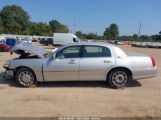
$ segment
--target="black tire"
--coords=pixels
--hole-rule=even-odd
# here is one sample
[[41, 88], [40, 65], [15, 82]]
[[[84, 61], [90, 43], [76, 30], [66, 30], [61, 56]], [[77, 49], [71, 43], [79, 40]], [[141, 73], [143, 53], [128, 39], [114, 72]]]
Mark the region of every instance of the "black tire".
[[0, 48], [0, 52], [5, 52], [5, 49], [4, 48]]
[[27, 87], [25, 88], [29, 87], [33, 87], [31, 86], [36, 85], [37, 81], [35, 75], [30, 69], [26, 68], [21, 68], [19, 69], [18, 69], [15, 76], [16, 82], [19, 87]]
[[109, 83], [110, 87], [115, 89], [120, 88], [126, 87], [131, 79], [130, 73], [126, 70], [124, 69], [116, 69], [112, 71], [111, 71], [109, 75], [107, 77], [107, 82]]

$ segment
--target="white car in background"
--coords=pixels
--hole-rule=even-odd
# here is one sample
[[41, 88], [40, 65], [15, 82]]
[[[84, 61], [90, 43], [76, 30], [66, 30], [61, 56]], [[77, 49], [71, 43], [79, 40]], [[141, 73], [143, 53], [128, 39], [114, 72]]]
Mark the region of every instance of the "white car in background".
[[70, 33], [54, 33], [53, 36], [53, 45], [65, 45], [75, 43], [79, 43], [80, 42], [79, 38], [75, 35]]

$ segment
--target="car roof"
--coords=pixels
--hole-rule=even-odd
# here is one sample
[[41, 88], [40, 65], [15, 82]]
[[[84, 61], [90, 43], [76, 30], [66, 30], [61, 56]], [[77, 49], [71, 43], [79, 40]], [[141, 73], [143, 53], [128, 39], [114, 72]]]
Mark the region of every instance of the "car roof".
[[108, 43], [98, 42], [81, 42], [77, 43], [72, 43], [64, 46], [78, 45], [95, 45], [109, 47], [116, 47], [116, 46]]

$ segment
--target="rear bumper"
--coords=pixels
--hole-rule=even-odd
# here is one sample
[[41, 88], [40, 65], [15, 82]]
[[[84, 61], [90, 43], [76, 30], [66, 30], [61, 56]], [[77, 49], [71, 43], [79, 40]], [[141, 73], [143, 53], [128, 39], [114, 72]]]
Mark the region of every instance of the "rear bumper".
[[133, 71], [133, 78], [134, 80], [145, 79], [156, 77], [158, 73], [158, 71], [157, 67], [153, 67], [155, 68], [150, 68], [138, 70]]

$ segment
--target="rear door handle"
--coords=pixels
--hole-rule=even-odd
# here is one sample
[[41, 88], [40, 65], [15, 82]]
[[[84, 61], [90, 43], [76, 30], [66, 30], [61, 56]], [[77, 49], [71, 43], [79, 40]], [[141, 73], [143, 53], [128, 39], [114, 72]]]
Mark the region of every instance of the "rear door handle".
[[67, 63], [71, 64], [77, 64], [74, 62], [76, 61], [72, 59], [73, 60], [69, 60], [71, 61]]
[[105, 60], [102, 62], [107, 63], [111, 63], [111, 61], [109, 60]]

